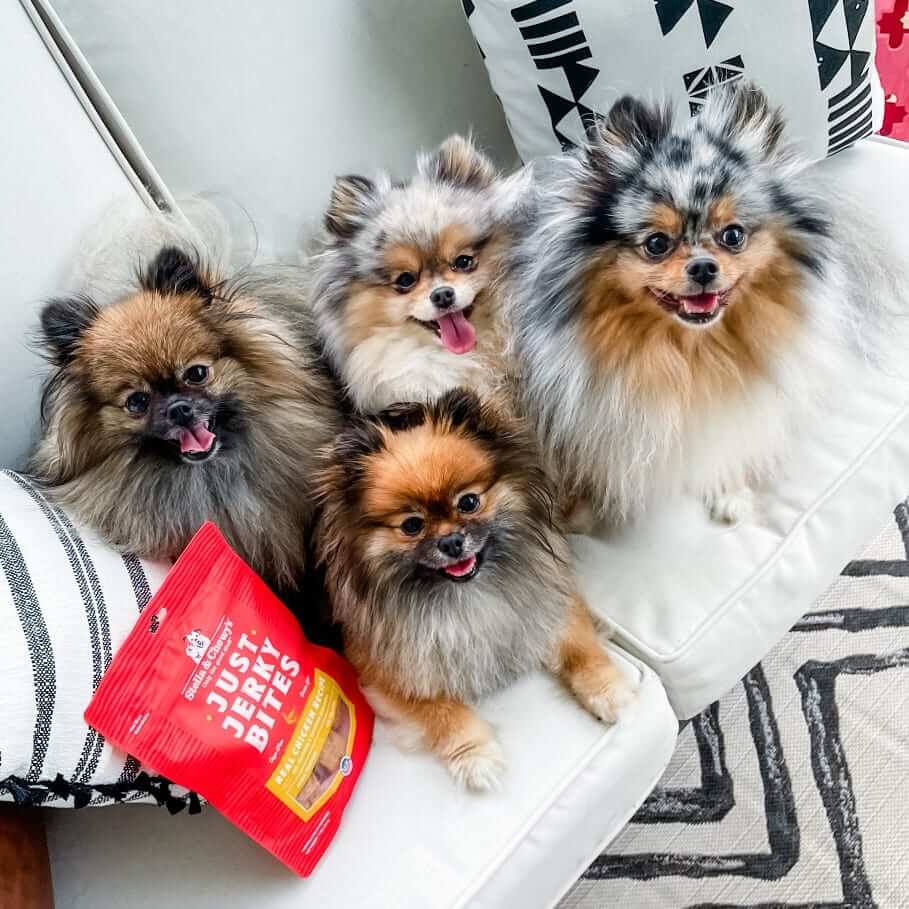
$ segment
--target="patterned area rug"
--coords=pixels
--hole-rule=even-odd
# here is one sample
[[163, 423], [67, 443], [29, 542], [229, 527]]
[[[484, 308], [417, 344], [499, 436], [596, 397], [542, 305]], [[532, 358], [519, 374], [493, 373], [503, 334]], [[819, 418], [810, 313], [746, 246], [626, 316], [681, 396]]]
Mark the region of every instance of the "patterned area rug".
[[679, 747], [662, 781], [620, 837], [593, 864], [558, 909], [676, 909], [680, 907], [772, 909], [895, 909], [909, 906], [909, 748], [909, 671], [909, 502], [895, 508], [894, 519], [760, 665], [756, 666], [735, 690], [691, 722], [680, 735]]

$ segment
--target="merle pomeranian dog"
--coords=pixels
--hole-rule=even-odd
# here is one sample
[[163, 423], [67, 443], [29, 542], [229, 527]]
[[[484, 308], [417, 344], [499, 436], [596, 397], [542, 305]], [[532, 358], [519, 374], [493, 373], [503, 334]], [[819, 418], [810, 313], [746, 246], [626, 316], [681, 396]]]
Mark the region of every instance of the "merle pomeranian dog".
[[294, 591], [303, 577], [307, 541], [315, 512], [312, 481], [316, 451], [331, 440], [340, 423], [335, 389], [317, 354], [311, 317], [301, 309], [294, 288], [275, 274], [247, 268], [228, 279], [211, 271], [189, 249], [165, 245], [141, 268], [132, 288], [102, 305], [85, 295], [48, 301], [41, 314], [40, 340], [54, 368], [43, 391], [43, 435], [31, 462], [31, 471], [49, 485], [53, 496], [115, 547], [152, 558], [176, 558], [202, 523], [212, 520], [247, 561], [279, 591]]
[[504, 759], [491, 728], [476, 713], [472, 703], [532, 669], [545, 666], [558, 675], [585, 708], [602, 720], [613, 721], [633, 696], [632, 688], [599, 640], [591, 614], [576, 585], [567, 543], [553, 524], [550, 490], [536, 459], [532, 439], [521, 427], [466, 389], [454, 389], [432, 404], [401, 405], [377, 415], [354, 418], [338, 437], [319, 480], [325, 514], [318, 530], [318, 546], [335, 615], [343, 626], [345, 647], [377, 712], [395, 724], [407, 743], [422, 745], [440, 756], [456, 780], [475, 790], [495, 787], [504, 769]]
[[313, 278], [309, 296], [329, 358], [357, 409], [373, 413], [398, 401], [427, 401], [456, 386], [466, 386], [482, 392], [497, 389], [502, 357], [499, 282], [502, 256], [508, 245], [510, 209], [519, 195], [520, 176], [501, 179], [490, 161], [466, 138], [451, 136], [436, 152], [419, 157], [416, 173], [407, 183], [394, 183], [384, 174], [373, 180], [357, 175], [337, 179], [325, 218], [321, 250], [313, 262]]
[[847, 209], [841, 211], [784, 142], [784, 118], [753, 85], [714, 91], [698, 117], [676, 127], [668, 110], [623, 97], [591, 130], [586, 148], [554, 160], [538, 186], [536, 216], [528, 221], [511, 256], [513, 347], [518, 366], [522, 411], [537, 431], [549, 472], [563, 484], [566, 500], [586, 500], [600, 517], [624, 518], [641, 512], [653, 498], [685, 492], [701, 497], [717, 520], [742, 521], [753, 513], [752, 487], [777, 461], [794, 426], [815, 414], [839, 371], [880, 346], [893, 320], [895, 281], [886, 279], [888, 264]]

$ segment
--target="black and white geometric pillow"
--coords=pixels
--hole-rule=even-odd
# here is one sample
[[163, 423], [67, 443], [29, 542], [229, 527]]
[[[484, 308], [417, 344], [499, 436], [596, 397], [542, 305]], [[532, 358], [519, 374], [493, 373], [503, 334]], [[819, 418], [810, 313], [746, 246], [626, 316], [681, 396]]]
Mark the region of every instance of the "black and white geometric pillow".
[[18, 473], [0, 470], [0, 661], [3, 683], [0, 690], [0, 801], [61, 807], [79, 807], [123, 801], [150, 802], [167, 806], [172, 811], [199, 809], [198, 797], [141, 767], [135, 759], [113, 748], [83, 721], [83, 712], [112, 658], [163, 579], [169, 566], [150, 563], [111, 550], [47, 500], [40, 488]]
[[624, 94], [673, 103], [680, 118], [696, 114], [712, 85], [748, 77], [785, 109], [790, 133], [806, 158], [816, 160], [837, 152], [880, 128], [883, 116], [883, 94], [874, 64], [875, 36], [873, 0], [517, 0], [461, 0], [520, 155], [525, 161], [567, 149], [583, 141], [586, 122]]

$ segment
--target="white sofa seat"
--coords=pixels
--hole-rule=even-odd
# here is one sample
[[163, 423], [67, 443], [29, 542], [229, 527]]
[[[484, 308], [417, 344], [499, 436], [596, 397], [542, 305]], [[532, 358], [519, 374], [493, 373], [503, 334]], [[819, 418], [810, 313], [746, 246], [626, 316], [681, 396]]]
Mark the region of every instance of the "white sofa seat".
[[[907, 376], [870, 371], [840, 376], [836, 410], [793, 444], [782, 474], [760, 494], [758, 523], [729, 529], [710, 522], [698, 502], [676, 502], [654, 510], [640, 526], [573, 542], [585, 588], [590, 601], [615, 628], [618, 641], [653, 667], [664, 683], [679, 718], [692, 717], [722, 695], [774, 645], [876, 531], [889, 510], [909, 489], [909, 417]], [[863, 202], [904, 261], [909, 263], [909, 232], [905, 229], [909, 202], [909, 146], [872, 139], [820, 165], [833, 192], [843, 191]], [[901, 304], [909, 320], [909, 290]]]
[[403, 754], [387, 740], [388, 729], [379, 725], [374, 746], [335, 841], [311, 879], [299, 880], [210, 809], [197, 818], [140, 807], [52, 812], [47, 819], [58, 907], [90, 909], [119, 905], [142, 909], [181, 904], [202, 909], [233, 907], [355, 909], [438, 909], [551, 906], [625, 824], [656, 783], [674, 750], [678, 725], [656, 675], [632, 658], [616, 653], [621, 667], [641, 685], [638, 701], [615, 727], [605, 727], [581, 710], [553, 679], [536, 673], [488, 700], [481, 711], [497, 728], [510, 766], [501, 792], [472, 795], [457, 788], [441, 764], [427, 754]]

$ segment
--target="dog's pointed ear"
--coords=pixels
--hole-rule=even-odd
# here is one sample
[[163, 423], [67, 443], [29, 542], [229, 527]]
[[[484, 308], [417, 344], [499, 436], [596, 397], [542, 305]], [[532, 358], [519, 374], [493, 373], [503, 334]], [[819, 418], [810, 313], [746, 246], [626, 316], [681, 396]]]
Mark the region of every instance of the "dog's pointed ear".
[[172, 246], [168, 246], [161, 249], [139, 277], [139, 282], [142, 289], [167, 295], [191, 293], [200, 296], [207, 302], [211, 302], [213, 294], [210, 278], [206, 275], [198, 260], [179, 248]]
[[98, 316], [100, 310], [96, 303], [86, 296], [74, 296], [50, 299], [44, 306], [40, 315], [40, 342], [47, 352], [51, 360], [58, 366], [65, 366], [74, 360], [81, 337]]
[[771, 104], [765, 93], [754, 84], [743, 80], [737, 80], [732, 83], [718, 86], [711, 91], [698, 116], [698, 124], [757, 157], [773, 161], [782, 150], [785, 120], [781, 109]]
[[335, 439], [335, 459], [349, 469], [357, 467], [359, 461], [380, 451], [384, 448], [384, 436], [382, 432], [380, 419], [374, 415], [358, 415], [351, 418], [350, 422]]
[[588, 124], [588, 136], [595, 149], [597, 145], [617, 147], [633, 146], [637, 148], [645, 148], [655, 145], [670, 135], [672, 128], [672, 112], [668, 106], [650, 105], [631, 96], [624, 96], [617, 100], [605, 117], [598, 117]]
[[324, 224], [327, 230], [336, 237], [348, 239], [358, 232], [363, 226], [370, 211], [378, 196], [376, 184], [368, 178], [357, 175], [347, 175], [336, 178], [329, 205], [324, 217]]
[[380, 412], [377, 419], [381, 423], [389, 428], [394, 432], [403, 432], [423, 425], [426, 419], [426, 409], [422, 404], [414, 403], [397, 403]]
[[492, 413], [475, 392], [467, 388], [459, 387], [446, 392], [435, 404], [435, 419], [447, 418], [453, 428], [465, 428], [469, 433], [483, 438], [495, 429]]
[[478, 150], [471, 140], [455, 133], [444, 141], [435, 152], [420, 159], [418, 163], [418, 172], [426, 178], [478, 190], [486, 189], [493, 184], [497, 176], [496, 168], [488, 157]]
[[355, 502], [360, 493], [358, 486], [363, 476], [368, 459], [385, 448], [385, 437], [377, 416], [355, 415], [336, 437], [322, 459], [327, 464], [319, 482], [321, 498], [340, 494], [350, 505]]

